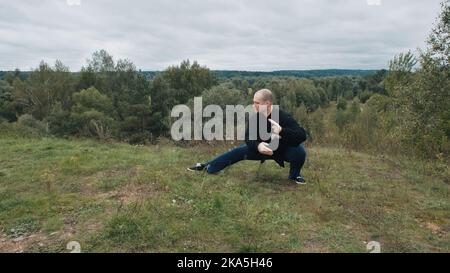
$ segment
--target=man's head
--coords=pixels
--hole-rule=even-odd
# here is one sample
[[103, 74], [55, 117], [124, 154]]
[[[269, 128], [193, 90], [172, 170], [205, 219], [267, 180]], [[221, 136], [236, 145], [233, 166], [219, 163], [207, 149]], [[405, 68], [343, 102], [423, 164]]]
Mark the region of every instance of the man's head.
[[253, 100], [253, 104], [256, 111], [256, 112], [260, 112], [267, 115], [271, 110], [273, 102], [273, 98], [272, 93], [269, 89], [262, 89], [255, 92]]

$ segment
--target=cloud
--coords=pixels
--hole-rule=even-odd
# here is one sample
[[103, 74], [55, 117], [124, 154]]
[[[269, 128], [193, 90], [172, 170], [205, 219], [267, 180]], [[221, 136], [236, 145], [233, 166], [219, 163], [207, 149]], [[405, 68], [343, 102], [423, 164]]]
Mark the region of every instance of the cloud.
[[301, 0], [267, 1], [245, 0], [227, 1], [223, 0], [147, 1], [143, 0], [127, 1], [85, 0], [44, 0], [24, 0], [20, 1], [5, 1], [0, 12], [0, 69], [7, 70], [17, 68], [27, 70], [38, 65], [41, 59], [51, 63], [59, 59], [73, 70], [79, 70], [94, 50], [105, 49], [117, 58], [126, 58], [132, 60], [138, 68], [146, 70], [160, 70], [186, 59], [196, 60], [213, 69], [262, 70], [346, 68], [373, 69], [386, 67], [388, 62], [395, 54], [425, 46], [424, 42], [440, 9], [439, 0], [422, 1], [392, 0], [388, 1], [348, 0]]
[[66, 0], [67, 4], [70, 6], [74, 6], [74, 5], [78, 6], [81, 5], [81, 0]]

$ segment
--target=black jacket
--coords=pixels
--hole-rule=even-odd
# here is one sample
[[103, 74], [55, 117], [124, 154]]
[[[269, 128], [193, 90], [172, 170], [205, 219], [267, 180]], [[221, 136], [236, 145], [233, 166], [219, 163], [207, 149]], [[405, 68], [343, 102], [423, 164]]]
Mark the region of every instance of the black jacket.
[[[286, 150], [289, 146], [298, 146], [305, 141], [307, 137], [306, 132], [293, 118], [293, 117], [286, 112], [280, 109], [279, 112], [279, 123], [282, 128], [280, 134], [281, 138], [279, 142], [278, 148], [274, 152], [271, 158], [273, 158], [280, 166], [284, 167], [283, 155]], [[251, 152], [259, 153], [257, 147], [261, 142], [265, 142], [270, 143], [270, 139], [265, 141], [260, 138], [259, 131], [259, 119], [265, 119], [267, 123], [268, 134], [271, 130], [271, 124], [268, 120], [272, 116], [265, 117], [264, 115], [257, 113], [256, 118], [252, 119], [250, 118], [253, 122], [257, 120], [257, 140], [249, 140], [249, 124], [247, 124], [246, 129], [245, 140], [248, 147]]]

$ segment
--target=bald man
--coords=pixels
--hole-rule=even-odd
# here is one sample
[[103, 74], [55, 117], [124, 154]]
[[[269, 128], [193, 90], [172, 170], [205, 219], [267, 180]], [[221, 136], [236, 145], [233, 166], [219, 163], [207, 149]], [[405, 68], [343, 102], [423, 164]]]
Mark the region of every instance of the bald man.
[[249, 134], [249, 126], [246, 126], [245, 143], [205, 163], [199, 163], [187, 169], [191, 171], [206, 171], [211, 174], [217, 173], [227, 167], [242, 160], [275, 160], [280, 166], [284, 167], [285, 160], [290, 163], [289, 179], [294, 182], [301, 185], [307, 183], [300, 173], [306, 158], [306, 152], [302, 144], [306, 139], [306, 132], [289, 114], [279, 109], [279, 122], [272, 121], [273, 100], [273, 96], [271, 91], [267, 89], [261, 89], [256, 92], [253, 99], [253, 103], [256, 117], [257, 125], [260, 118], [267, 123], [267, 128], [271, 128], [271, 133], [278, 137], [278, 147], [272, 151], [270, 143], [272, 138], [267, 140], [263, 140], [260, 135], [258, 125], [256, 126], [258, 130], [256, 139], [250, 139]]

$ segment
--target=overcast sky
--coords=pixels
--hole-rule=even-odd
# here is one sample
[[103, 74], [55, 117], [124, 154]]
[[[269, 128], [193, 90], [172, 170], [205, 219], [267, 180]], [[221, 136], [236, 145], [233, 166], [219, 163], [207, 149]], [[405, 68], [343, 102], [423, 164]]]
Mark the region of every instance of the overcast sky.
[[52, 64], [58, 58], [73, 71], [78, 71], [94, 51], [104, 48], [116, 58], [127, 58], [134, 62], [138, 68], [145, 70], [161, 70], [171, 65], [180, 63], [184, 59], [196, 60], [212, 69], [243, 70], [321, 69], [334, 68], [361, 69], [377, 69], [387, 67], [387, 63], [394, 55], [409, 49], [424, 48], [426, 39], [440, 10], [440, 0], [279, 0], [272, 1], [256, 0], [41, 0], [0, 0], [0, 70], [11, 70], [17, 67], [24, 71], [36, 67], [42, 59]]

